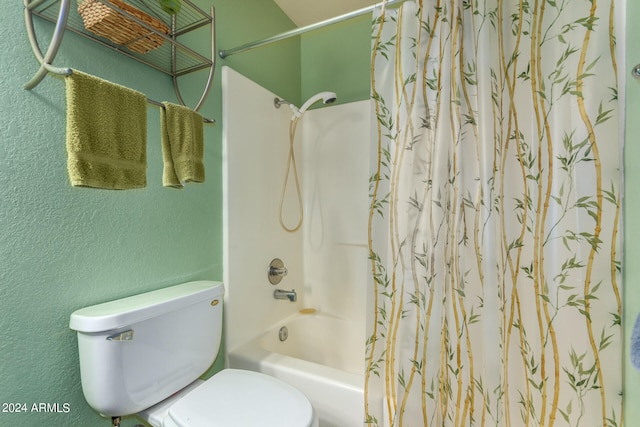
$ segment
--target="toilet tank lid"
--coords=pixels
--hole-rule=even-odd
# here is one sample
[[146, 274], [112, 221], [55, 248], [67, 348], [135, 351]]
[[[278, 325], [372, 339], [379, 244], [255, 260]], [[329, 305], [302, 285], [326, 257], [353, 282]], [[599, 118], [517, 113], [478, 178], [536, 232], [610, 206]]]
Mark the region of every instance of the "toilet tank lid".
[[189, 282], [125, 298], [88, 307], [75, 311], [71, 316], [69, 325], [71, 329], [79, 332], [96, 333], [120, 328], [195, 304], [204, 300], [220, 298], [224, 293], [224, 288], [221, 282], [203, 280]]

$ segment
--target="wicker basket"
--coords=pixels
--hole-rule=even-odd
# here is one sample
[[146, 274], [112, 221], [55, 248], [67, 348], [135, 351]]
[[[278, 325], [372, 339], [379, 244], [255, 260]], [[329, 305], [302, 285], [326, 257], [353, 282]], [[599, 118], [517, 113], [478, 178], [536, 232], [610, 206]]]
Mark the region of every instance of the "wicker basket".
[[[85, 29], [97, 35], [106, 38], [117, 44], [123, 45], [135, 52], [144, 54], [161, 46], [164, 40], [161, 36], [120, 13], [114, 9], [96, 0], [85, 0], [78, 6], [78, 12], [82, 18]], [[119, 0], [108, 0], [109, 2], [146, 23], [160, 33], [169, 34], [169, 27], [159, 20], [150, 16], [144, 12]]]

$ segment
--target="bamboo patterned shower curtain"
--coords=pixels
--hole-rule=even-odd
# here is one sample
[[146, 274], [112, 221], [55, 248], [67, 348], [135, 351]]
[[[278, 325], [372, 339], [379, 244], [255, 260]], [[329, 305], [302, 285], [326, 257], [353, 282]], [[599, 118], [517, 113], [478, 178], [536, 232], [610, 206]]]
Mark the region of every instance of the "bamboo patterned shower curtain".
[[383, 7], [374, 14], [372, 37], [372, 95], [375, 112], [374, 144], [378, 152], [370, 182], [371, 203], [369, 229], [371, 285], [366, 362], [365, 426], [622, 426], [621, 244], [620, 240], [621, 178], [613, 0], [425, 0], [405, 2], [398, 10]]

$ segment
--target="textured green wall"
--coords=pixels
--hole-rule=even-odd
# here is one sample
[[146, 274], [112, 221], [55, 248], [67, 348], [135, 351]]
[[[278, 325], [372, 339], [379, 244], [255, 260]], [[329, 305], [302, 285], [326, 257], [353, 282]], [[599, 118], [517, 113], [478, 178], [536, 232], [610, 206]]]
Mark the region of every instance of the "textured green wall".
[[[162, 165], [158, 108], [148, 108], [148, 188], [124, 192], [71, 188], [66, 175], [64, 81], [49, 76], [30, 93], [21, 87], [37, 69], [24, 26], [22, 0], [4, 1], [0, 24], [0, 206], [0, 403], [27, 403], [27, 413], [0, 413], [0, 426], [83, 426], [110, 425], [87, 406], [81, 391], [75, 334], [68, 327], [69, 314], [82, 307], [194, 279], [222, 279], [221, 138], [222, 124], [205, 127], [207, 183], [189, 185], [185, 190], [164, 189], [161, 184]], [[154, 99], [176, 101], [170, 78], [143, 65], [68, 32], [55, 63], [59, 66], [70, 66], [135, 89]], [[293, 24], [271, 0], [215, 0], [218, 24], [218, 48], [230, 47], [292, 28]], [[300, 64], [299, 41], [290, 41], [268, 50], [231, 59], [225, 62], [265, 86], [297, 101], [300, 97]], [[201, 112], [208, 117], [221, 118], [220, 75], [218, 71], [212, 92]], [[206, 73], [180, 78], [186, 99], [195, 101]], [[30, 412], [33, 403], [68, 404], [68, 413]], [[36, 20], [43, 47], [47, 46], [53, 26]], [[197, 0], [207, 11], [212, 0]], [[139, 421], [131, 417], [122, 424], [129, 427]]]
[[640, 312], [640, 261], [640, 225], [636, 214], [640, 212], [640, 168], [636, 165], [640, 158], [640, 100], [640, 80], [632, 78], [629, 72], [635, 64], [640, 64], [640, 51], [637, 47], [637, 42], [640, 38], [640, 28], [637, 24], [640, 14], [640, 2], [633, 0], [627, 0], [626, 5], [626, 70], [621, 70], [627, 75], [627, 81], [625, 95], [626, 119], [626, 136], [624, 152], [624, 178], [625, 182], [624, 211], [624, 242], [625, 242], [623, 291], [624, 299], [625, 360], [624, 407], [625, 413], [624, 417], [626, 426], [635, 426], [640, 424], [640, 373], [629, 364], [629, 341], [634, 323]]

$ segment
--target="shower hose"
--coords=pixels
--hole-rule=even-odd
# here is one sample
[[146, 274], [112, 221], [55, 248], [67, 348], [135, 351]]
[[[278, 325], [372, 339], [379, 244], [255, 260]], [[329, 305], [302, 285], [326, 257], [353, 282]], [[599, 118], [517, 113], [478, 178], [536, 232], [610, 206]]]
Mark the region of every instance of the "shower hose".
[[[304, 214], [299, 179], [297, 171], [294, 149], [294, 144], [296, 128], [299, 120], [301, 117], [294, 116], [291, 120], [289, 126], [289, 147], [287, 165], [281, 193], [279, 209], [279, 221], [284, 230], [291, 233], [296, 232], [302, 225]], [[294, 181], [297, 195], [299, 214], [299, 218], [297, 224], [292, 228], [288, 227], [284, 224], [283, 217], [283, 207], [289, 176], [291, 169], [293, 170]]]

